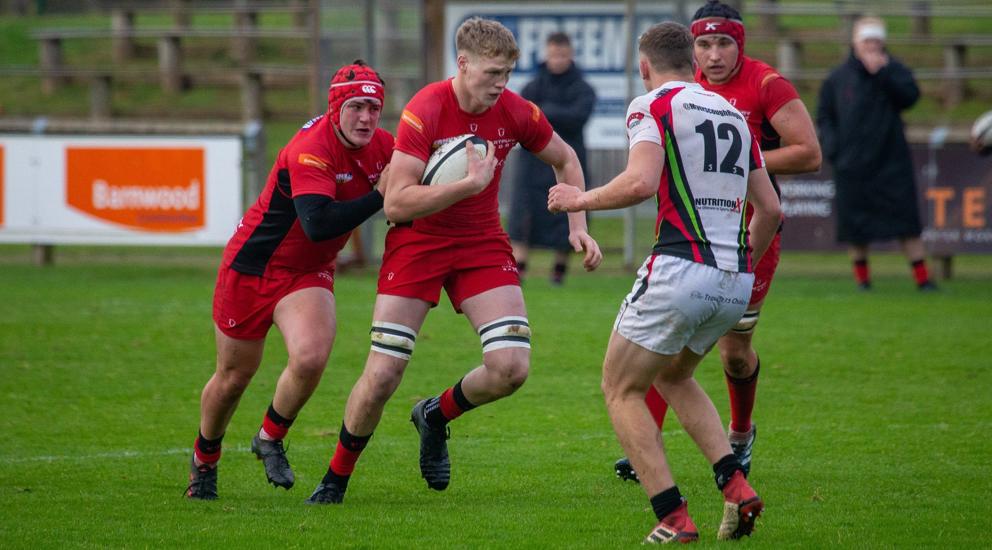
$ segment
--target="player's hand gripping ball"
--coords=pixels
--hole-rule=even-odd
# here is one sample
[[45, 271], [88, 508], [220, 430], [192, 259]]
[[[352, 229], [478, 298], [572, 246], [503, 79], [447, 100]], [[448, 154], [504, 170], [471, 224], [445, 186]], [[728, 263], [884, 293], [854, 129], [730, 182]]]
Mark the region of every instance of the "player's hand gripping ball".
[[473, 134], [463, 134], [448, 141], [436, 149], [429, 158], [421, 182], [426, 185], [438, 185], [450, 183], [466, 178], [468, 166], [468, 158], [466, 143], [474, 143], [476, 154], [483, 158], [486, 154], [487, 148], [486, 140]]

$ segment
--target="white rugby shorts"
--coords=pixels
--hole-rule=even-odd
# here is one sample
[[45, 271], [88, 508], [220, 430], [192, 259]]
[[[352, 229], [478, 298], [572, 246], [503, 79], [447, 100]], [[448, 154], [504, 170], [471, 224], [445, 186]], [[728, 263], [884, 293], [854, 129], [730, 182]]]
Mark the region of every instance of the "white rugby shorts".
[[720, 337], [740, 320], [748, 305], [754, 278], [753, 274], [727, 271], [703, 264], [671, 256], [651, 255], [638, 271], [634, 286], [623, 302], [614, 325], [614, 330], [635, 344], [660, 354], [675, 355], [685, 347], [699, 355], [707, 353]]

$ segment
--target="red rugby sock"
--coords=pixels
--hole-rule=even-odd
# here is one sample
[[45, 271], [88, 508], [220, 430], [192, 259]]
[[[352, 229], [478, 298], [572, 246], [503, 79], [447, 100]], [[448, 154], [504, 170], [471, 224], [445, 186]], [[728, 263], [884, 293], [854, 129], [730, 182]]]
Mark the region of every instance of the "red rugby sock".
[[222, 451], [222, 443], [223, 435], [215, 439], [211, 440], [206, 439], [200, 432], [194, 444], [194, 453], [196, 461], [201, 464], [214, 464], [219, 461]]
[[911, 262], [911, 266], [914, 279], [917, 285], [923, 285], [929, 281], [929, 276], [927, 267], [924, 258], [913, 262]]
[[269, 440], [280, 440], [284, 439], [295, 419], [288, 419], [280, 415], [274, 408], [271, 403], [263, 419], [262, 430]]
[[339, 476], [348, 476], [353, 472], [358, 459], [371, 438], [372, 434], [365, 436], [356, 436], [347, 431], [343, 423], [336, 448], [329, 465], [330, 471]]
[[855, 279], [858, 284], [862, 284], [870, 282], [870, 277], [869, 268], [867, 260], [857, 260], [853, 262], [853, 268]]
[[734, 378], [725, 372], [725, 376], [729, 393], [731, 413], [731, 430], [738, 432], [748, 432], [751, 428], [751, 418], [754, 406], [756, 388], [760, 367], [760, 359], [758, 359], [754, 372], [746, 378], [742, 379]]

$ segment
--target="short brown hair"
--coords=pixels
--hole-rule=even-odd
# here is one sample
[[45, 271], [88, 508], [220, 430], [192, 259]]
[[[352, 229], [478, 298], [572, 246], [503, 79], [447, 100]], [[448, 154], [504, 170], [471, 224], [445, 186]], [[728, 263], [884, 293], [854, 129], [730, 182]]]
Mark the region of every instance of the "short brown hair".
[[639, 52], [644, 54], [655, 71], [677, 71], [692, 70], [693, 64], [693, 36], [687, 27], [676, 22], [666, 21], [652, 26], [642, 34], [639, 40]]
[[545, 43], [548, 45], [552, 45], [568, 47], [572, 46], [570, 38], [568, 34], [564, 32], [559, 31], [551, 33], [547, 38]]
[[473, 17], [460, 24], [456, 34], [456, 51], [492, 58], [505, 57], [512, 61], [516, 61], [519, 57], [519, 49], [511, 31], [497, 21]]

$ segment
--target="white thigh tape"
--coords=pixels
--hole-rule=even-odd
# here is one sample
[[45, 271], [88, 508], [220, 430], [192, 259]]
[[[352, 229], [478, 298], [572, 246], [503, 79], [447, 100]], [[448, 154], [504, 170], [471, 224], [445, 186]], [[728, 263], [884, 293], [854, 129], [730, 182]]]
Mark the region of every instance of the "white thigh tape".
[[526, 317], [512, 316], [506, 316], [480, 326], [478, 330], [482, 344], [483, 353], [500, 349], [514, 347], [530, 348], [530, 341], [531, 331]]
[[370, 332], [372, 350], [381, 353], [409, 361], [414, 348], [417, 333], [412, 329], [403, 325], [379, 321], [373, 321]]
[[760, 314], [760, 310], [747, 310], [736, 324], [732, 328], [733, 331], [737, 333], [746, 334], [754, 331], [759, 319]]

